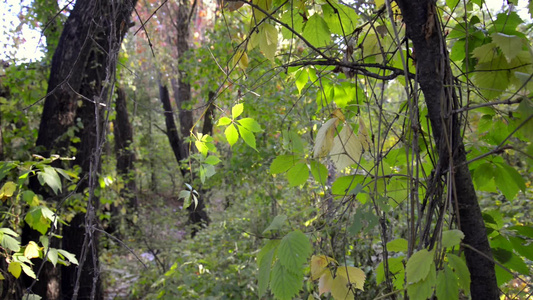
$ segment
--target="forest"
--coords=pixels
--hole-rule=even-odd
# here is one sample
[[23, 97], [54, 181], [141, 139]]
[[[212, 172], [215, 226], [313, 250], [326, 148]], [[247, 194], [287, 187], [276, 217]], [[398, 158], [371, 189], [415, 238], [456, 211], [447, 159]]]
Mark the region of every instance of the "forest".
[[343, 299], [533, 299], [533, 0], [349, 0], [1, 0], [0, 83], [0, 299]]

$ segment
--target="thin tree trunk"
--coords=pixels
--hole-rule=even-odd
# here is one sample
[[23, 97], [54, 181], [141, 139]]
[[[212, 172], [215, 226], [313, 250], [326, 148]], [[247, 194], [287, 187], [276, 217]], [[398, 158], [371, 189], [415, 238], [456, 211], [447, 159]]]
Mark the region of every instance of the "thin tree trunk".
[[[465, 151], [460, 130], [460, 123], [457, 115], [451, 112], [459, 106], [453, 87], [452, 75], [445, 42], [440, 25], [439, 16], [436, 10], [434, 1], [428, 0], [398, 0], [406, 28], [408, 37], [412, 41], [416, 55], [417, 77], [424, 95], [432, 128], [433, 135], [439, 154], [439, 160], [435, 174], [439, 178], [450, 167], [452, 181], [447, 183], [453, 186], [453, 198], [459, 209], [460, 228], [465, 234], [464, 242], [487, 256], [492, 257], [484, 223], [470, 173], [468, 168]], [[468, 267], [471, 274], [471, 294], [473, 299], [499, 299], [499, 294], [493, 261], [487, 259], [473, 250], [466, 248], [465, 254]]]

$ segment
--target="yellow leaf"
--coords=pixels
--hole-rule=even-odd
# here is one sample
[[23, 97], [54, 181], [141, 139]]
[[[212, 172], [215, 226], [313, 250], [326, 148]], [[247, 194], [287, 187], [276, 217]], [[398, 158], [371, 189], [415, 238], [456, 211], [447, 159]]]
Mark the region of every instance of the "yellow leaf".
[[244, 5], [244, 2], [238, 1], [224, 1], [224, 7], [227, 11], [232, 12], [238, 9]]
[[246, 52], [243, 52], [239, 60], [239, 65], [243, 70], [247, 68], [249, 63], [248, 57]]
[[333, 141], [336, 128], [339, 122], [339, 119], [335, 117], [328, 120], [319, 130], [316, 137], [314, 149], [314, 153], [313, 157], [318, 158], [325, 157], [330, 151], [333, 146]]
[[21, 273], [21, 266], [19, 262], [13, 262], [13, 261], [9, 264], [8, 269], [8, 270], [15, 278], [19, 278], [19, 277]]
[[3, 202], [4, 201], [9, 198], [12, 197], [16, 189], [16, 184], [13, 182], [9, 181], [5, 183], [0, 190], [0, 198]]
[[40, 257], [39, 256], [39, 247], [35, 242], [31, 241], [30, 241], [26, 247], [25, 251], [24, 252], [24, 256], [29, 259], [36, 258]]
[[0, 280], [4, 280], [5, 278], [2, 274], [1, 272], [0, 274]]
[[352, 164], [359, 162], [360, 159], [363, 152], [362, 144], [359, 140], [359, 137], [354, 134], [352, 129], [347, 123], [341, 131], [338, 136], [336, 136], [333, 142], [333, 146], [330, 152], [331, 158], [337, 169], [338, 170], [342, 170]]
[[278, 41], [278, 31], [274, 25], [267, 23], [261, 25], [259, 44], [260, 49], [263, 53], [266, 58], [273, 61], [277, 49]]
[[315, 256], [314, 254], [311, 259], [311, 279], [314, 280], [318, 279], [327, 271], [329, 271], [328, 266], [330, 262], [336, 262], [333, 258], [323, 255]]
[[329, 270], [319, 278], [319, 295], [321, 295], [324, 293], [330, 292], [332, 287], [333, 279], [331, 272]]
[[366, 276], [364, 272], [364, 271], [359, 268], [349, 266], [347, 267], [338, 267], [337, 270], [337, 274], [336, 272], [337, 277], [344, 277], [351, 286], [357, 289], [364, 290], [364, 284]]
[[340, 121], [344, 122], [345, 120], [344, 113], [343, 115], [342, 111], [338, 108], [336, 109], [332, 112], [331, 117], [335, 117], [339, 119]]

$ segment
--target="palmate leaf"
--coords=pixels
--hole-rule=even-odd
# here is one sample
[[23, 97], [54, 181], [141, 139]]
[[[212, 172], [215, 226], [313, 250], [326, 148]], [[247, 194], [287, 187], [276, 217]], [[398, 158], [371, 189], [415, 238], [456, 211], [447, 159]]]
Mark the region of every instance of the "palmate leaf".
[[244, 127], [240, 125], [237, 125], [240, 136], [242, 137], [246, 144], [252, 148], [257, 151], [256, 146], [256, 144], [255, 135], [250, 131]]
[[233, 124], [231, 124], [226, 128], [224, 133], [229, 144], [232, 146], [237, 142], [239, 136], [237, 130]]

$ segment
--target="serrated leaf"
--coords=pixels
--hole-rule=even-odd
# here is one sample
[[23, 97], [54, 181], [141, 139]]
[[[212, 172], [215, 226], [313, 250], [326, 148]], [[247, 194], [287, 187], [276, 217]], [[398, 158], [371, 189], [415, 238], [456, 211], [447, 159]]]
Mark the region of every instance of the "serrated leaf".
[[333, 146], [333, 143], [336, 127], [339, 122], [339, 119], [335, 117], [328, 120], [319, 130], [315, 139], [314, 152], [313, 158], [321, 158], [327, 156]]
[[309, 176], [309, 170], [306, 164], [304, 163], [298, 163], [287, 172], [287, 179], [289, 182], [289, 186], [291, 187], [298, 186], [304, 184], [307, 180]]
[[517, 36], [513, 35], [509, 35], [502, 33], [491, 33], [492, 40], [500, 49], [506, 57], [509, 62], [516, 57], [522, 50], [524, 44], [524, 40]]
[[489, 100], [493, 99], [499, 96], [507, 89], [510, 80], [508, 63], [504, 55], [498, 54], [491, 61], [484, 63], [478, 63], [476, 67], [476, 71], [472, 77], [473, 82], [479, 87], [483, 96]]
[[270, 282], [270, 277], [274, 255], [276, 249], [274, 247], [264, 255], [259, 265], [258, 284], [258, 295], [260, 298], [265, 294], [267, 289]]
[[459, 299], [459, 285], [458, 280], [454, 273], [450, 269], [446, 264], [444, 269], [438, 272], [437, 276], [436, 293], [437, 299], [445, 299], [454, 300]]
[[261, 132], [262, 130], [262, 129], [258, 122], [251, 118], [242, 118], [237, 121], [241, 126], [252, 132]]
[[239, 137], [237, 130], [233, 124], [231, 124], [226, 128], [224, 133], [229, 144], [232, 146], [236, 143]]
[[262, 52], [267, 59], [273, 61], [277, 48], [278, 36], [278, 32], [274, 25], [267, 23], [263, 23], [261, 26], [259, 40], [259, 47]]
[[447, 255], [448, 261], [448, 265], [453, 269], [459, 280], [458, 282], [460, 287], [464, 290], [467, 296], [470, 292], [470, 282], [471, 280], [469, 271], [464, 260], [454, 254], [448, 253]]
[[8, 270], [14, 277], [18, 279], [20, 275], [22, 270], [21, 265], [21, 263], [13, 261], [10, 264], [9, 262]]
[[280, 230], [287, 218], [287, 216], [285, 215], [279, 215], [275, 217], [270, 224], [263, 232], [263, 234], [273, 230]]
[[433, 294], [433, 288], [436, 283], [436, 272], [434, 267], [432, 267], [425, 278], [415, 283], [412, 283], [407, 286], [407, 292], [410, 300], [425, 300], [430, 298]]
[[270, 170], [271, 174], [276, 174], [283, 173], [285, 172], [291, 168], [297, 163], [301, 160], [300, 159], [299, 157], [295, 155], [280, 155], [275, 158], [272, 162], [270, 166]]
[[227, 125], [231, 123], [231, 119], [227, 117], [221, 117], [218, 121], [217, 126], [223, 126]]
[[317, 13], [315, 13], [309, 18], [305, 24], [305, 27], [303, 33], [303, 37], [311, 44], [316, 47], [323, 47], [329, 45], [331, 38], [329, 27], [322, 17]]
[[232, 118], [235, 119], [242, 114], [244, 107], [243, 103], [240, 103], [233, 106], [232, 111]]
[[237, 125], [240, 135], [247, 145], [257, 151], [256, 146], [256, 142], [254, 134], [250, 131], [242, 126], [238, 125]]
[[473, 50], [472, 51], [472, 57], [476, 59], [477, 59], [478, 64], [487, 63], [489, 63], [500, 54], [497, 51], [497, 47], [495, 43], [488, 43], [478, 47]]
[[280, 262], [283, 267], [294, 272], [299, 272], [307, 261], [310, 254], [311, 254], [312, 250], [309, 240], [305, 234], [298, 230], [289, 233], [282, 239], [278, 249], [278, 257]]
[[329, 272], [329, 267], [328, 267], [330, 263], [337, 263], [337, 261], [332, 258], [328, 256], [322, 255], [313, 255], [311, 258], [311, 266], [310, 264], [311, 272], [311, 280], [316, 280], [323, 276], [326, 272]]
[[442, 244], [443, 248], [453, 247], [454, 246], [459, 245], [461, 241], [464, 237], [464, 233], [460, 230], [448, 230], [442, 232]]
[[300, 270], [292, 270], [288, 268], [283, 267], [279, 260], [277, 261], [274, 266], [272, 270], [271, 279], [271, 283], [270, 285], [272, 292], [277, 299], [283, 300], [287, 299], [287, 300], [291, 299], [298, 293], [301, 288], [303, 284], [303, 272]]
[[16, 185], [14, 182], [10, 181], [9, 181], [5, 183], [0, 190], [0, 199], [3, 201], [13, 196], [13, 195], [16, 190]]
[[415, 283], [424, 280], [428, 275], [431, 269], [434, 269], [434, 259], [433, 261], [434, 250], [430, 252], [426, 249], [422, 249], [411, 256], [408, 261], [406, 267], [406, 274], [408, 283]]
[[30, 241], [26, 247], [24, 252], [24, 256], [29, 259], [36, 258], [40, 256], [39, 251], [40, 253], [40, 249], [39, 247], [35, 242], [31, 241]]
[[403, 252], [407, 252], [408, 245], [408, 241], [407, 240], [402, 238], [397, 238], [399, 239], [396, 239], [387, 243], [387, 247], [388, 251]]

